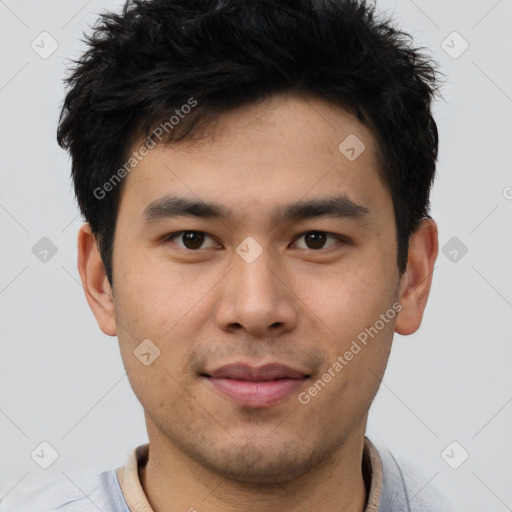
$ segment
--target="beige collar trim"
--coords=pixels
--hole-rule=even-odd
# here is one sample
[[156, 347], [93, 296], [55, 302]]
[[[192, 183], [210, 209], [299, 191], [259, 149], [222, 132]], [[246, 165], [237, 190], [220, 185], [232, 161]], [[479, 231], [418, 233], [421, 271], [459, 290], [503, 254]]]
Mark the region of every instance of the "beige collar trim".
[[144, 466], [147, 462], [149, 454], [149, 443], [137, 447], [132, 453], [126, 465], [116, 470], [117, 477], [125, 500], [131, 512], [153, 512], [145, 494], [140, 481], [138, 468]]
[[371, 482], [367, 505], [365, 511], [366, 512], [378, 512], [380, 499], [382, 490], [383, 474], [383, 468], [381, 459], [378, 451], [368, 438], [365, 437], [363, 452], [363, 464], [366, 464], [368, 478]]

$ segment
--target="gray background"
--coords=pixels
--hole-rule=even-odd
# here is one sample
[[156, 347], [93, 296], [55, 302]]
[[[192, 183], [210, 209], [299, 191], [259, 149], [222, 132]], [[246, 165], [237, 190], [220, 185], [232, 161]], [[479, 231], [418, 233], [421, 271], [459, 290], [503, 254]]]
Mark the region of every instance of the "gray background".
[[[421, 330], [409, 337], [396, 336], [387, 371], [371, 412], [367, 434], [376, 444], [413, 461], [425, 473], [425, 485], [436, 485], [451, 495], [461, 510], [495, 512], [512, 510], [512, 378], [510, 373], [512, 313], [512, 182], [511, 161], [512, 129], [512, 1], [379, 0], [378, 7], [394, 14], [398, 23], [414, 36], [416, 45], [429, 47], [448, 79], [435, 109], [441, 140], [437, 180], [432, 197], [432, 213], [439, 226], [441, 247], [447, 247], [438, 257], [431, 296]], [[81, 35], [104, 8], [114, 8], [121, 3], [96, 0], [0, 0], [0, 147], [0, 228], [2, 243], [0, 254], [0, 497], [10, 493], [21, 493], [59, 478], [74, 480], [81, 475], [122, 466], [134, 447], [148, 441], [141, 407], [133, 395], [122, 366], [116, 339], [102, 335], [84, 297], [76, 267], [76, 234], [81, 222], [72, 194], [67, 155], [55, 144], [55, 132], [67, 59], [76, 58], [83, 47]], [[60, 456], [47, 470], [41, 468], [30, 456], [43, 440], [51, 444]], [[33, 253], [32, 248], [46, 236], [57, 248], [56, 254]], [[39, 55], [52, 50], [53, 39], [59, 46], [51, 55]], [[470, 457], [461, 464], [465, 449]], [[463, 256], [461, 243], [469, 250]]]

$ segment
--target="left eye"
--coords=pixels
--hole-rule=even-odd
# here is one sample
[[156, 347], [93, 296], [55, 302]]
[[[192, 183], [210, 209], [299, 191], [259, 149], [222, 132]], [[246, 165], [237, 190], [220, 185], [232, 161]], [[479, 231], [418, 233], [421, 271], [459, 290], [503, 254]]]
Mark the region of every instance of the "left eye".
[[[309, 231], [302, 234], [295, 240], [304, 239], [307, 246], [299, 248], [303, 248], [315, 250], [325, 249], [324, 244], [325, 246], [326, 239], [330, 237], [335, 240], [340, 241], [340, 237], [332, 234], [321, 231]], [[330, 248], [331, 247], [336, 244], [331, 244]]]

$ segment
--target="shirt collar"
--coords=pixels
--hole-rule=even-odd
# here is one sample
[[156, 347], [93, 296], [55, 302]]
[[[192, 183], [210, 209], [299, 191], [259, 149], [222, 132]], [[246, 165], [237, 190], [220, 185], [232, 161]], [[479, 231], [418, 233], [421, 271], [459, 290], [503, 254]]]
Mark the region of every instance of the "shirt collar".
[[[128, 507], [131, 512], [154, 512], [149, 503], [142, 487], [139, 476], [139, 470], [146, 465], [149, 457], [149, 443], [141, 445], [134, 449], [125, 466], [117, 469], [116, 473], [124, 498]], [[382, 488], [382, 462], [378, 451], [368, 438], [365, 437], [363, 451], [363, 474], [366, 486], [370, 488], [367, 504], [364, 512], [378, 512], [380, 499]]]

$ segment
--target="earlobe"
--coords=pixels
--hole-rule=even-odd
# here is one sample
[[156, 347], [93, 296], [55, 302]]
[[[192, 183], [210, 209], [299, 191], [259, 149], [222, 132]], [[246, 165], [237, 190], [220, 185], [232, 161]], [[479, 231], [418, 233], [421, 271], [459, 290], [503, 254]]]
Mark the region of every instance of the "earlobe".
[[438, 252], [438, 232], [436, 223], [431, 219], [423, 219], [415, 233], [410, 237], [407, 268], [400, 280], [399, 293], [399, 301], [402, 306], [395, 325], [395, 332], [404, 335], [408, 335], [417, 331], [420, 326], [431, 287], [433, 271]]
[[87, 301], [102, 331], [107, 335], [114, 336], [117, 334], [114, 311], [114, 306], [111, 287], [106, 276], [105, 269], [98, 250], [96, 240], [91, 230], [90, 225], [86, 223], [80, 229], [78, 235], [78, 268]]

